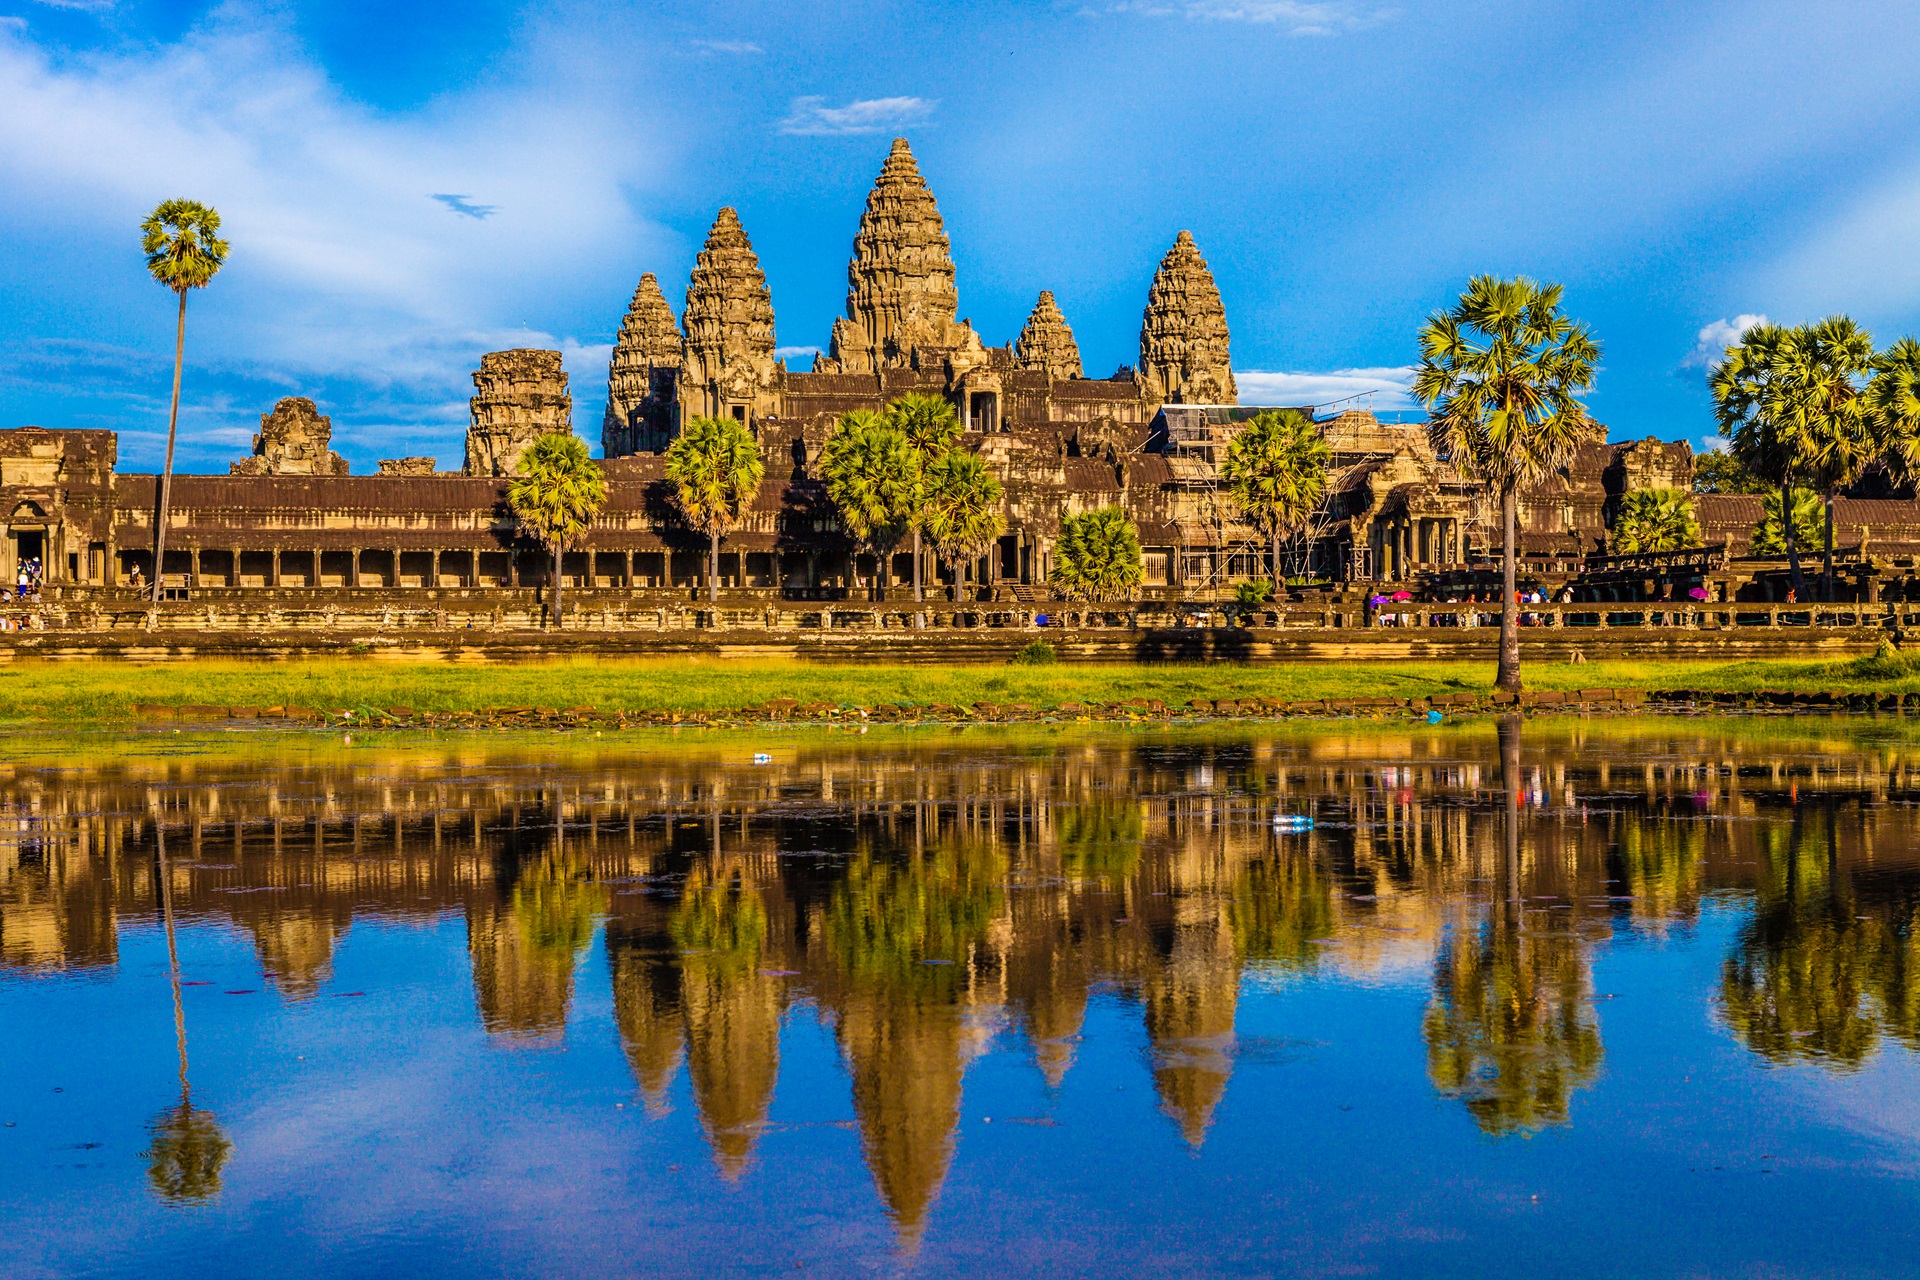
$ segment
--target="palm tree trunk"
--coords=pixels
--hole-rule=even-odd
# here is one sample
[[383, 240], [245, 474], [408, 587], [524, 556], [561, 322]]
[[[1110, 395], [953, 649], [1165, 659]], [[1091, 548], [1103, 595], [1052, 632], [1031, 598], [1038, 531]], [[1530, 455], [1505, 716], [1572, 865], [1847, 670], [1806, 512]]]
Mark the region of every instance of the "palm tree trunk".
[[1276, 601], [1280, 598], [1282, 587], [1280, 540], [1280, 529], [1276, 523], [1271, 532], [1271, 564], [1273, 593]]
[[1517, 504], [1515, 491], [1509, 486], [1501, 494], [1503, 537], [1501, 628], [1496, 688], [1503, 691], [1518, 693], [1521, 687], [1519, 641], [1517, 627], [1516, 592], [1516, 538]]
[[170, 502], [170, 489], [174, 458], [183, 364], [186, 305], [186, 290], [179, 291], [179, 302], [176, 339], [176, 358], [173, 382], [168, 437], [155, 523], [155, 543], [152, 569], [151, 600], [157, 604], [162, 598], [165, 540]]
[[1830, 487], [1825, 496], [1823, 597], [1826, 602], [1831, 603], [1835, 600], [1834, 577], [1834, 492]]
[[916, 604], [923, 603], [922, 572], [922, 555], [921, 531], [916, 523], [913, 532], [913, 584], [914, 600]]
[[710, 532], [710, 548], [708, 578], [709, 594], [710, 603], [717, 606], [718, 572], [717, 563], [719, 540], [717, 530]]
[[1796, 601], [1805, 595], [1805, 587], [1798, 554], [1796, 527], [1792, 506], [1791, 479], [1790, 475], [1783, 477], [1781, 490], [1783, 534], [1790, 565], [1790, 579]]
[[553, 549], [553, 562], [551, 586], [549, 597], [552, 614], [551, 626], [556, 629], [563, 627], [562, 592], [563, 588], [562, 573], [562, 562], [563, 552], [560, 544], [556, 543]]

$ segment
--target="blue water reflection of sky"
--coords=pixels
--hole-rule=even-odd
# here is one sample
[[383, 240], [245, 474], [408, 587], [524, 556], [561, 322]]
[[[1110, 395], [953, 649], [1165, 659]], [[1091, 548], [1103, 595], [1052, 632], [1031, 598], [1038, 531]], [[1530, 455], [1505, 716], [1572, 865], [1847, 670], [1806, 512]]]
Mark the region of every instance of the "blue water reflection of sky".
[[195, 1105], [216, 1111], [235, 1148], [220, 1196], [205, 1207], [165, 1208], [146, 1190], [144, 1125], [173, 1099], [174, 1050], [163, 941], [151, 926], [122, 931], [120, 965], [107, 976], [1, 979], [0, 1271], [12, 1277], [147, 1274], [283, 1276], [892, 1273], [1546, 1275], [1892, 1275], [1910, 1272], [1919, 1198], [1914, 1055], [1889, 1043], [1859, 1073], [1765, 1066], [1717, 1021], [1714, 1002], [1743, 909], [1722, 901], [1662, 939], [1620, 929], [1593, 950], [1593, 991], [1606, 1046], [1600, 1078], [1573, 1096], [1571, 1124], [1490, 1137], [1429, 1079], [1421, 1027], [1431, 992], [1420, 972], [1245, 977], [1235, 1025], [1243, 1050], [1201, 1146], [1192, 1149], [1156, 1099], [1139, 1010], [1113, 991], [1095, 996], [1060, 1088], [1050, 1091], [1016, 1030], [991, 1028], [967, 1072], [954, 1156], [917, 1246], [904, 1252], [865, 1164], [841, 1052], [807, 1004], [786, 1016], [770, 1121], [737, 1181], [716, 1167], [682, 1066], [661, 1116], [644, 1107], [621, 1049], [602, 940], [581, 957], [565, 1040], [559, 1047], [505, 1048], [476, 1022], [465, 925], [456, 913], [421, 924], [357, 918], [318, 997], [285, 1003], [240, 932], [203, 917], [182, 928], [186, 989]]

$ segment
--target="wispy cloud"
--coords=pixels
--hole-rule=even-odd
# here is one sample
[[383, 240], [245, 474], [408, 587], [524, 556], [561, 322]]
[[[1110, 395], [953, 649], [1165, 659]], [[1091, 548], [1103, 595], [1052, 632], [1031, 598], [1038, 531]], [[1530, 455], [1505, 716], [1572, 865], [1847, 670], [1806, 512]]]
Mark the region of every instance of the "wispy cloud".
[[779, 133], [801, 136], [842, 136], [874, 134], [925, 122], [937, 106], [937, 101], [913, 96], [902, 96], [852, 101], [842, 106], [830, 107], [823, 96], [805, 96], [792, 99], [789, 115], [778, 123]]
[[806, 356], [812, 356], [820, 354], [821, 348], [817, 346], [785, 346], [775, 348], [774, 355], [777, 359], [788, 359]]
[[689, 45], [697, 52], [709, 55], [722, 56], [750, 56], [764, 53], [764, 48], [758, 43], [742, 40], [710, 39], [697, 39], [689, 40]]
[[1723, 318], [1712, 321], [1699, 330], [1695, 347], [1682, 362], [1681, 369], [1703, 369], [1722, 360], [1728, 347], [1738, 343], [1749, 329], [1769, 322], [1765, 314], [1742, 314], [1730, 319]]
[[1415, 370], [1410, 367], [1352, 368], [1321, 372], [1293, 372], [1235, 371], [1241, 403], [1280, 406], [1352, 407], [1396, 410], [1418, 408], [1410, 389]]
[[[543, 331], [571, 301], [556, 294], [589, 292], [606, 264], [673, 238], [635, 215], [630, 199], [653, 174], [646, 129], [633, 126], [641, 104], [590, 80], [562, 90], [540, 76], [437, 102], [431, 111], [380, 114], [346, 98], [285, 29], [235, 6], [175, 43], [65, 60], [43, 51], [29, 34], [0, 27], [0, 172], [0, 215], [15, 225], [61, 226], [92, 255], [111, 256], [155, 199], [185, 193], [219, 207], [234, 254], [198, 309], [188, 352], [205, 430], [193, 437], [213, 448], [287, 393], [333, 399], [337, 433], [374, 451], [456, 453], [471, 371], [480, 352], [527, 344], [566, 350], [582, 423], [596, 418], [606, 352]], [[0, 344], [32, 357], [0, 380], [18, 389], [21, 403], [63, 402], [125, 432], [122, 460], [133, 468], [153, 463], [146, 427], [163, 418], [165, 377], [102, 369], [88, 352], [39, 341], [67, 336], [35, 325]], [[491, 204], [462, 195], [485, 182]], [[610, 289], [609, 316], [617, 319], [620, 289]]]
[[434, 194], [430, 198], [441, 203], [454, 213], [478, 220], [484, 220], [498, 211], [498, 206], [473, 204], [467, 196], [455, 194]]
[[1281, 28], [1290, 36], [1327, 36], [1374, 27], [1397, 16], [1397, 9], [1369, 8], [1336, 0], [1193, 0], [1136, 0], [1107, 6], [1105, 13], [1126, 13], [1149, 17], [1174, 17], [1213, 22], [1236, 22]]

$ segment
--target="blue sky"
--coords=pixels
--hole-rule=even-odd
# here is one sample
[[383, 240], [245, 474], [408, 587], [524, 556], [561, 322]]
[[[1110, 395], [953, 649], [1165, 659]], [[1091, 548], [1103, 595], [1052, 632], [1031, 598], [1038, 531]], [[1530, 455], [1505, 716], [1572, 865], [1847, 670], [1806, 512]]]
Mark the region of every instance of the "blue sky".
[[182, 466], [223, 471], [279, 395], [313, 395], [358, 472], [378, 458], [428, 452], [457, 465], [471, 371], [482, 351], [531, 344], [564, 350], [579, 430], [597, 442], [608, 346], [639, 273], [656, 271], [678, 313], [690, 263], [718, 206], [736, 205], [769, 274], [783, 348], [822, 345], [844, 301], [846, 259], [864, 196], [896, 131], [911, 138], [954, 240], [962, 310], [992, 343], [1011, 341], [1040, 288], [1054, 290], [1095, 375], [1132, 361], [1151, 270], [1181, 227], [1193, 230], [1224, 291], [1243, 401], [1318, 402], [1373, 387], [1390, 408], [1421, 319], [1482, 270], [1555, 278], [1607, 347], [1592, 408], [1616, 436], [1706, 437], [1705, 354], [1753, 315], [1791, 323], [1844, 309], [1885, 340], [1920, 329], [1920, 6], [1854, 3], [1449, 3], [1281, 0], [1090, 2], [602, 4], [0, 0], [0, 203], [14, 248], [0, 290], [0, 425], [113, 426], [126, 470], [157, 465], [170, 375], [172, 299], [143, 275], [136, 224], [159, 199], [185, 195], [221, 209], [234, 256], [212, 288], [191, 298]]

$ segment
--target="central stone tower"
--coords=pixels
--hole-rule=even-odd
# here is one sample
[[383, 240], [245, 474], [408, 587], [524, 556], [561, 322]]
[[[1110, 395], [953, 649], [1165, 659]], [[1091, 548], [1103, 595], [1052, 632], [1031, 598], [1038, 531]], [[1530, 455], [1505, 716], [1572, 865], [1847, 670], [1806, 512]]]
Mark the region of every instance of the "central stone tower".
[[865, 373], [928, 362], [935, 352], [978, 351], [981, 343], [968, 325], [956, 322], [957, 293], [949, 243], [937, 205], [917, 166], [906, 139], [894, 139], [891, 151], [867, 200], [848, 270], [847, 315], [833, 324], [829, 354], [816, 360], [816, 372]]

